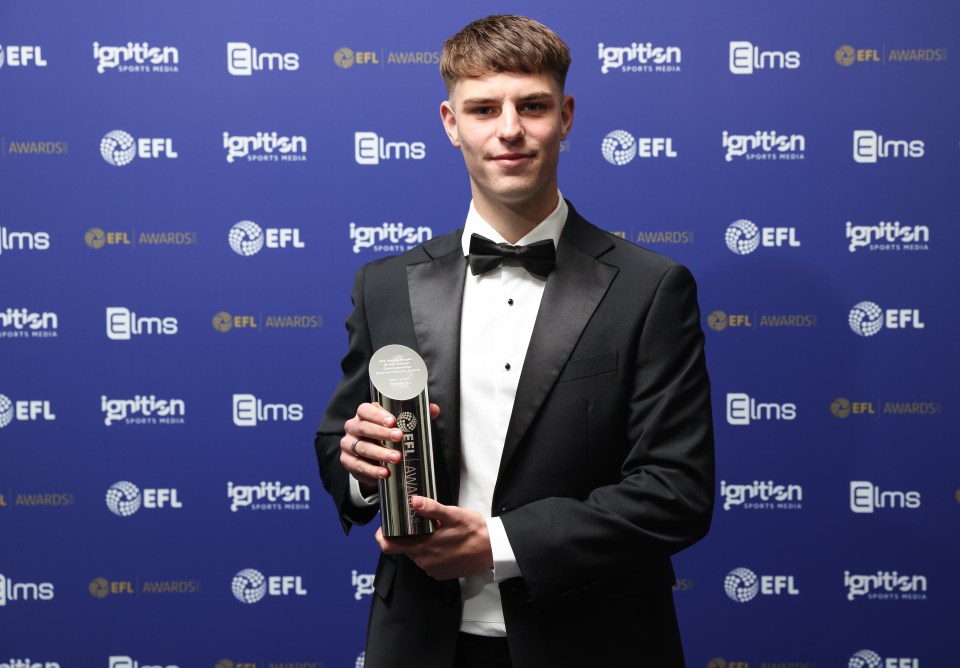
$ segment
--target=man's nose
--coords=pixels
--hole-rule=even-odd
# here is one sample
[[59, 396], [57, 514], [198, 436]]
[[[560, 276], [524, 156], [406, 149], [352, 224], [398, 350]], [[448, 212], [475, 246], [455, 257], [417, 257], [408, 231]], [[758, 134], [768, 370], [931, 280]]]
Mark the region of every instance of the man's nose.
[[514, 142], [523, 136], [524, 132], [522, 121], [518, 112], [512, 108], [506, 108], [501, 112], [500, 123], [498, 129], [498, 137], [503, 140], [509, 142]]

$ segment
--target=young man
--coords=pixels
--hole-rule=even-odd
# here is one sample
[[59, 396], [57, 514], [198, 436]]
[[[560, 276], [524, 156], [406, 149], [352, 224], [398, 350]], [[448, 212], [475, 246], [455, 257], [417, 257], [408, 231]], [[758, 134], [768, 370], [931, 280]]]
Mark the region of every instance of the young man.
[[[376, 533], [382, 553], [377, 571], [366, 651], [366, 667], [512, 666], [519, 668], [606, 666], [682, 667], [683, 659], [672, 598], [673, 572], [669, 556], [701, 538], [709, 528], [713, 499], [713, 439], [709, 389], [694, 281], [685, 268], [606, 233], [585, 221], [557, 192], [559, 146], [572, 127], [575, 101], [563, 89], [570, 58], [566, 44], [546, 26], [519, 16], [493, 16], [472, 23], [445, 43], [440, 67], [450, 97], [439, 108], [448, 138], [463, 153], [473, 197], [464, 229], [434, 239], [403, 255], [374, 262], [357, 272], [343, 377], [318, 430], [316, 445], [324, 485], [334, 498], [344, 529], [371, 521], [377, 512], [376, 485], [400, 454], [378, 443], [402, 439], [394, 417], [369, 401], [367, 365], [374, 350], [398, 342], [421, 353], [430, 375], [438, 501], [414, 497], [413, 508], [442, 525], [430, 536], [390, 539]], [[522, 255], [534, 256], [529, 270], [521, 262]]]

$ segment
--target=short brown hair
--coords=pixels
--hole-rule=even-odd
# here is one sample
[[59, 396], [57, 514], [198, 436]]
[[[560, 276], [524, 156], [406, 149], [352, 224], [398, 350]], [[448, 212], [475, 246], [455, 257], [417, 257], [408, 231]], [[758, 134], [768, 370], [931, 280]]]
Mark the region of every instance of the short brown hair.
[[460, 78], [481, 76], [490, 73], [501, 73], [550, 74], [557, 80], [562, 92], [571, 59], [568, 46], [557, 34], [542, 24], [526, 17], [511, 15], [493, 15], [472, 22], [445, 42], [440, 61], [440, 71], [449, 93]]

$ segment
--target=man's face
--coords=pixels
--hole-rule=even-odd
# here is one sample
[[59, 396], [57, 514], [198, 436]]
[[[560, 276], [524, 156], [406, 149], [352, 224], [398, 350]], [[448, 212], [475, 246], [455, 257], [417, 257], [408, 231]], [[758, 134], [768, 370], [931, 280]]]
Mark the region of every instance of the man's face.
[[441, 104], [441, 116], [447, 133], [453, 145], [461, 148], [470, 177], [475, 204], [481, 214], [501, 206], [537, 215], [546, 207], [545, 216], [556, 206], [557, 170], [561, 141], [572, 127], [574, 104], [572, 96], [564, 96], [557, 81], [547, 74], [492, 73], [483, 76], [460, 79], [455, 85], [448, 100]]

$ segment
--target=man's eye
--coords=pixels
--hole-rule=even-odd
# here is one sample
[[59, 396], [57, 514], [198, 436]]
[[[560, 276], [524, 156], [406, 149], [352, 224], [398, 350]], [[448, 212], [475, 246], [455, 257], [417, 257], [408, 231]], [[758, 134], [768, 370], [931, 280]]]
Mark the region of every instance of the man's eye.
[[544, 103], [534, 102], [526, 103], [523, 107], [525, 111], [542, 111], [545, 107]]
[[494, 113], [494, 108], [489, 106], [485, 106], [483, 107], [476, 107], [472, 109], [472, 113], [479, 115], [489, 115]]

